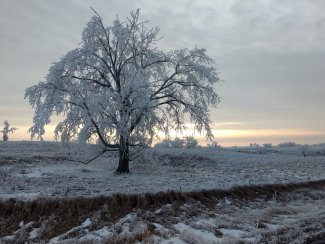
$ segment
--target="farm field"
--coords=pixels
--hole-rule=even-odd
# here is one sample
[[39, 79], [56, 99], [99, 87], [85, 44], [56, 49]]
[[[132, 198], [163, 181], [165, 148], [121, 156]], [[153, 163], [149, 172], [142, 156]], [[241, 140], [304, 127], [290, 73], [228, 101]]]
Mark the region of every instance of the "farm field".
[[[292, 243], [303, 243], [324, 237], [325, 216], [324, 201], [325, 157], [323, 156], [324, 148], [317, 146], [309, 147], [307, 156], [303, 156], [299, 148], [274, 148], [269, 149], [239, 148], [226, 149], [208, 148], [182, 149], [158, 148], [148, 149], [145, 153], [130, 164], [131, 173], [127, 175], [114, 175], [117, 164], [117, 155], [107, 154], [86, 165], [73, 160], [85, 160], [89, 155], [79, 154], [73, 155], [56, 143], [20, 142], [0, 143], [0, 196], [1, 200], [0, 225], [0, 242], [9, 242], [26, 241], [35, 242], [50, 241], [54, 243], [92, 242], [113, 243], [137, 242], [150, 243], [235, 243], [239, 241], [246, 243]], [[70, 209], [69, 220], [63, 217], [63, 209]], [[298, 183], [288, 188], [272, 185]], [[269, 184], [267, 188], [260, 188], [265, 184]], [[63, 208], [54, 208], [53, 204]], [[202, 189], [207, 191], [202, 195]]]
[[41, 144], [37, 142], [11, 142], [0, 144], [0, 185], [0, 198], [7, 199], [13, 197], [23, 199], [31, 199], [39, 197], [57, 197], [62, 198], [78, 196], [85, 196], [108, 195], [114, 193], [136, 193], [155, 192], [172, 190], [179, 191], [189, 191], [207, 189], [227, 189], [234, 186], [264, 184], [271, 184], [297, 182], [325, 179], [325, 156], [312, 156], [302, 157], [298, 150], [281, 152], [273, 151], [260, 153], [254, 149], [247, 150], [239, 149], [226, 150], [211, 148], [183, 149], [149, 149], [144, 157], [130, 163], [131, 174], [127, 175], [114, 175], [117, 165], [118, 155], [111, 155], [107, 154], [87, 165], [72, 160], [86, 160], [90, 155], [71, 155], [61, 148], [60, 144], [53, 143]]

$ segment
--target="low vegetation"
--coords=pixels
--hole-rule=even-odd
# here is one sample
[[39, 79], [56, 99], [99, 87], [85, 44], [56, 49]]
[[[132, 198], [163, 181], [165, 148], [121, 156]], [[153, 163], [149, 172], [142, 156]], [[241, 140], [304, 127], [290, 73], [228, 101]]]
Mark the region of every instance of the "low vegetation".
[[[87, 240], [87, 234], [106, 227], [111, 230], [100, 240], [104, 243], [120, 243], [140, 241], [154, 242], [154, 238], [168, 239], [174, 236], [185, 241], [189, 238], [188, 233], [178, 230], [183, 222], [191, 225], [194, 229], [213, 233], [216, 238], [223, 238], [227, 235], [225, 229], [236, 228], [246, 233], [248, 226], [244, 227], [244, 220], [235, 221], [235, 214], [249, 208], [256, 210], [260, 209], [263, 213], [253, 217], [254, 213], [250, 210], [250, 219], [246, 220], [248, 224], [255, 221], [255, 231], [260, 233], [254, 237], [256, 241], [274, 241], [274, 233], [278, 233], [277, 240], [286, 243], [287, 234], [283, 228], [276, 229], [268, 228], [277, 217], [298, 215], [297, 223], [301, 225], [298, 236], [291, 236], [289, 241], [299, 240], [308, 242], [323, 237], [325, 232], [321, 225], [325, 224], [321, 214], [319, 219], [308, 220], [300, 219], [304, 222], [299, 222], [298, 211], [288, 206], [299, 201], [324, 201], [325, 180], [311, 182], [295, 184], [286, 184], [236, 187], [228, 190], [206, 190], [186, 193], [173, 191], [169, 192], [138, 194], [116, 194], [106, 197], [80, 198], [55, 200], [39, 199], [32, 201], [21, 201], [13, 199], [0, 202], [0, 236], [5, 237], [0, 240], [7, 242], [42, 241]], [[203, 227], [204, 221], [194, 223], [194, 219], [218, 219], [221, 213], [223, 220], [213, 225], [206, 223]], [[199, 239], [193, 243], [200, 243]], [[261, 210], [267, 207], [267, 211]], [[122, 230], [127, 227], [128, 231]]]

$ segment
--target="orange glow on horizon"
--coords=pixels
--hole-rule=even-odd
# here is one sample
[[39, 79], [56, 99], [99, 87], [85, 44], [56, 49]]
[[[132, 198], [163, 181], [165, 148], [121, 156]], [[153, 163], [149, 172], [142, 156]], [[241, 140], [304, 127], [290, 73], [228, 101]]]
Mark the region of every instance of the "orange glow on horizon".
[[[260, 143], [268, 143], [266, 142], [278, 143], [289, 140], [293, 141], [298, 140], [302, 141], [306, 138], [306, 143], [319, 143], [325, 141], [325, 132], [321, 131], [301, 129], [212, 129], [212, 132], [216, 141], [225, 146], [235, 146], [248, 145], [255, 142]], [[201, 145], [206, 145], [205, 134], [200, 134], [194, 131], [192, 126], [188, 126], [188, 128], [181, 133], [173, 130], [170, 133], [171, 138], [189, 136], [194, 136], [198, 140]], [[15, 141], [24, 140], [31, 140], [30, 133], [27, 133], [29, 126], [17, 126], [18, 130], [14, 131], [14, 133], [9, 135], [9, 140]], [[55, 125], [50, 124], [45, 127], [46, 134], [42, 138], [47, 141], [54, 141], [54, 135]], [[160, 138], [164, 138], [164, 132], [159, 133]]]
[[[240, 138], [251, 137], [255, 138], [264, 137], [281, 137], [281, 136], [285, 137], [290, 136], [290, 137], [303, 136], [311, 136], [320, 135], [320, 132], [316, 131], [299, 129], [224, 129], [220, 130], [212, 130], [213, 133], [216, 137], [221, 138]], [[325, 135], [325, 133], [322, 134]]]

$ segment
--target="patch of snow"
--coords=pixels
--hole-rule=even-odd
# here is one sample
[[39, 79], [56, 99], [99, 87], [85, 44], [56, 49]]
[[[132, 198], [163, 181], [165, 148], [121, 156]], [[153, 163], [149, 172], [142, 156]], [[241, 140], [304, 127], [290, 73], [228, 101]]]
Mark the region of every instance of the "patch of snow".
[[153, 224], [155, 227], [159, 232], [163, 232], [165, 230], [164, 226], [161, 225], [157, 223], [153, 223]]
[[177, 229], [179, 231], [183, 231], [191, 228], [191, 227], [183, 223], [178, 223], [174, 225], [173, 225], [175, 229]]
[[19, 177], [35, 178], [39, 178], [43, 176], [43, 173], [42, 172], [38, 170], [38, 171], [27, 172], [19, 173], [15, 173], [12, 175]]
[[51, 239], [50, 239], [48, 243], [51, 244], [55, 244], [60, 242], [61, 237], [60, 236], [56, 236], [58, 237], [55, 237]]
[[229, 236], [237, 239], [244, 238], [242, 237], [248, 233], [246, 232], [241, 230], [235, 229], [228, 229], [220, 228], [222, 229], [218, 229], [226, 236]]
[[23, 227], [24, 225], [24, 221], [22, 221], [19, 223], [19, 227]]
[[231, 200], [230, 202], [226, 196], [224, 199], [226, 204], [229, 204], [227, 205], [231, 204]]
[[180, 239], [186, 242], [190, 242], [206, 244], [211, 243], [219, 243], [222, 238], [219, 238], [207, 230], [195, 229], [183, 223], [179, 223], [172, 226], [180, 233]]
[[98, 242], [107, 239], [113, 235], [113, 233], [111, 229], [106, 226], [104, 226], [104, 227], [98, 230], [93, 231], [89, 232], [85, 235], [79, 238], [80, 243], [81, 242], [88, 241], [94, 241]]
[[89, 227], [92, 223], [90, 219], [91, 218], [87, 218], [80, 226], [79, 228], [84, 228]]
[[14, 241], [15, 237], [16, 236], [14, 236], [10, 235], [12, 236], [7, 236], [0, 238], [0, 242], [1, 240], [4, 241]]
[[276, 224], [273, 224], [265, 223], [265, 226], [269, 229], [273, 231], [274, 231], [280, 228], [280, 225]]
[[156, 214], [159, 214], [166, 211], [172, 207], [172, 204], [168, 204], [164, 205], [164, 206], [160, 208], [155, 211]]
[[29, 234], [29, 239], [34, 239], [38, 237], [40, 233], [41, 229], [42, 228], [34, 228]]
[[164, 239], [159, 237], [157, 237], [153, 240], [156, 241], [153, 243], [168, 244], [188, 244], [188, 242], [185, 242], [178, 237], [172, 237], [168, 239]]
[[90, 226], [91, 226], [92, 222], [91, 222], [90, 218], [87, 218], [80, 226], [74, 227], [65, 233], [59, 236], [55, 237], [54, 237], [48, 242], [51, 243], [57, 243], [61, 242], [64, 237], [69, 235], [69, 234], [74, 232], [77, 231], [84, 229]]
[[117, 226], [121, 226], [122, 229], [121, 234], [127, 234], [131, 233], [130, 228], [130, 223], [135, 221], [137, 217], [137, 214], [133, 213], [131, 213], [120, 219], [118, 221], [116, 224]]

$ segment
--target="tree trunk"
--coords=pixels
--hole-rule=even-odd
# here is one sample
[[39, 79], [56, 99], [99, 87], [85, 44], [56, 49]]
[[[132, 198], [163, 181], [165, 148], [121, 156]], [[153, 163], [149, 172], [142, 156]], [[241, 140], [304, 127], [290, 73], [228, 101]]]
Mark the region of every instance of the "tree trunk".
[[129, 148], [128, 141], [124, 139], [121, 137], [120, 141], [119, 156], [119, 163], [118, 167], [116, 171], [116, 173], [129, 173]]
[[8, 141], [8, 137], [7, 134], [4, 134], [3, 137], [3, 141]]

